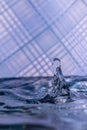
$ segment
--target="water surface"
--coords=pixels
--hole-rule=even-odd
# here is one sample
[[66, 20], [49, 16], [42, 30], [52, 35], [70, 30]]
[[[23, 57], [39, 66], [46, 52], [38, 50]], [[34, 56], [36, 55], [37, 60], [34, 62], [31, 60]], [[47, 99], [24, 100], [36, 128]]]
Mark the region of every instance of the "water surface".
[[70, 87], [70, 91], [71, 99], [69, 99], [67, 95], [64, 95], [58, 96], [51, 102], [52, 98], [50, 101], [50, 99], [48, 100], [46, 96], [47, 95], [52, 93], [53, 84], [52, 83], [53, 78], [51, 77], [40, 77], [18, 78], [14, 78], [0, 79], [0, 129], [3, 130], [86, 130], [87, 128], [87, 81], [87, 77], [75, 76], [69, 76], [65, 78], [67, 82], [72, 82], [72, 84]]

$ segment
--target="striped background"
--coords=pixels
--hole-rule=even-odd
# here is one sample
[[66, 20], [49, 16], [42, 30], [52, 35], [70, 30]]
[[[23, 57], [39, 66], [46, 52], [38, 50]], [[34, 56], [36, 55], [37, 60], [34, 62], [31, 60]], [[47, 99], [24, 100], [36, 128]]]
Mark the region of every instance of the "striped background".
[[87, 0], [0, 0], [0, 77], [10, 77], [17, 76], [15, 77], [24, 76], [45, 76], [52, 75], [51, 68], [52, 65], [51, 62], [54, 57], [59, 57], [62, 61], [62, 65], [63, 73], [66, 75], [72, 75], [74, 74], [83, 75], [87, 74]]

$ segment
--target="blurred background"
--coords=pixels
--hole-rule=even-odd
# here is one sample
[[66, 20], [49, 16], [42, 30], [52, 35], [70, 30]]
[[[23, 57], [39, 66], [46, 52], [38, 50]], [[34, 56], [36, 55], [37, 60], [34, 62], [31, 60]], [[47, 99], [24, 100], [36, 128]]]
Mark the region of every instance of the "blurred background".
[[60, 58], [62, 62], [62, 68], [64, 75], [87, 75], [87, 0], [0, 0], [0, 77], [11, 77], [16, 76], [14, 77], [25, 76], [49, 76], [53, 75], [51, 69], [52, 63], [51, 63], [53, 58], [56, 57]]

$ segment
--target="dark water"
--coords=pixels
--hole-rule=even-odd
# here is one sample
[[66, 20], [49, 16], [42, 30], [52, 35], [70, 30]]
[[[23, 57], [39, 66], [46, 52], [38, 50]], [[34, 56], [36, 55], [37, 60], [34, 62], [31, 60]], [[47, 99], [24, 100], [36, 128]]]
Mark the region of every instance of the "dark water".
[[53, 86], [52, 82], [53, 78], [52, 77], [48, 77], [24, 78], [18, 78], [4, 79], [0, 79], [0, 130], [87, 130], [87, 77], [74, 76], [70, 76], [65, 78], [67, 82], [71, 82], [72, 83], [69, 89], [70, 91], [70, 97], [69, 99], [67, 94], [63, 95], [59, 95], [55, 98], [47, 96], [48, 95], [53, 95]]

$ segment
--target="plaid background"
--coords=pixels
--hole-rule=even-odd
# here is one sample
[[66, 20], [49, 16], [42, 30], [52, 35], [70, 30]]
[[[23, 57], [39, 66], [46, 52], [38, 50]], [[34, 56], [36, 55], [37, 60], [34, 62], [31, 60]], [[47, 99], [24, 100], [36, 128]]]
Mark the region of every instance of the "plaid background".
[[52, 75], [51, 68], [52, 65], [51, 62], [54, 57], [59, 57], [62, 61], [62, 68], [65, 75], [76, 74], [82, 75], [87, 74], [87, 0], [0, 0], [0, 77], [27, 76], [45, 76]]

